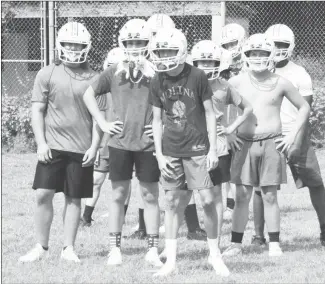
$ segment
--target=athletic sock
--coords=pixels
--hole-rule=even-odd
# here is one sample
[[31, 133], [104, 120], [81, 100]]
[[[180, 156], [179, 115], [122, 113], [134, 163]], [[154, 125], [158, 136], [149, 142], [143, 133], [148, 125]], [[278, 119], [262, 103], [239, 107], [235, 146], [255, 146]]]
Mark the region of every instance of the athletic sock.
[[148, 250], [154, 247], [157, 248], [158, 248], [159, 239], [159, 235], [157, 234], [147, 234]]
[[279, 236], [280, 232], [270, 232], [268, 233], [269, 237], [269, 242], [279, 242]]
[[196, 204], [189, 204], [185, 209], [185, 219], [188, 229], [189, 232], [193, 232], [198, 228], [200, 228], [197, 211], [196, 206]]
[[91, 217], [95, 207], [90, 206], [86, 205], [84, 210], [83, 217], [87, 222], [91, 222]]
[[235, 204], [235, 200], [232, 198], [227, 198], [227, 208], [231, 209], [232, 211], [234, 208]]
[[139, 208], [139, 230], [146, 231], [146, 228], [144, 218], [144, 210], [145, 209]]
[[109, 233], [110, 248], [116, 247], [120, 248], [121, 244], [121, 232], [116, 232], [118, 233]]
[[242, 241], [244, 233], [240, 233], [232, 231], [231, 234], [231, 242], [234, 243], [242, 243]]
[[126, 213], [128, 209], [128, 204], [127, 204], [125, 205], [124, 206], [124, 216], [126, 216]]

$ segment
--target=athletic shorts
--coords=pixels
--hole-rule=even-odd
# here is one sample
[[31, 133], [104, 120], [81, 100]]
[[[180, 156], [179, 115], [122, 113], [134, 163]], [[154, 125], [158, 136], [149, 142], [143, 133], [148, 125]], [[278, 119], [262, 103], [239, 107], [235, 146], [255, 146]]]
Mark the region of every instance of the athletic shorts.
[[104, 148], [107, 148], [107, 154], [105, 149], [104, 151], [103, 148], [102, 148], [98, 150], [96, 160], [94, 164], [94, 171], [106, 173], [110, 172], [109, 171], [109, 161], [108, 148], [107, 146]]
[[155, 156], [153, 151], [132, 151], [114, 148], [115, 147], [109, 147], [110, 162], [110, 166], [109, 179], [113, 181], [119, 181], [128, 180], [132, 179], [133, 167], [135, 166], [136, 175], [139, 181], [146, 182], [159, 182], [160, 172], [157, 160]]
[[274, 141], [283, 135], [277, 134], [270, 134], [256, 135], [250, 138], [244, 137], [239, 134], [238, 135], [244, 142], [244, 143], [240, 151], [236, 151], [233, 156], [231, 163], [231, 183], [256, 187], [261, 186], [273, 186], [282, 184], [287, 182], [286, 171], [286, 162], [284, 154], [276, 149], [277, 143]]
[[321, 172], [315, 152], [311, 144], [310, 137], [309, 135], [305, 135], [302, 143], [298, 145], [295, 142], [290, 148], [287, 155], [288, 164], [290, 167], [297, 188], [308, 187], [317, 187], [323, 185], [323, 181], [321, 176]]
[[163, 190], [194, 190], [209, 189], [217, 184], [216, 180], [218, 176], [216, 169], [209, 172], [207, 169], [207, 158], [206, 154], [201, 156], [197, 156], [184, 158], [180, 158], [165, 156], [172, 164], [174, 167], [173, 171], [173, 175], [170, 179], [161, 175], [160, 181]]
[[52, 189], [58, 192], [62, 192], [67, 196], [74, 198], [91, 198], [93, 194], [93, 166], [86, 167], [82, 167], [82, 161], [84, 154], [83, 154], [51, 149], [52, 157], [51, 162], [47, 164], [38, 162], [35, 175], [34, 182], [32, 188], [35, 189], [41, 188], [48, 189]]
[[220, 184], [231, 181], [230, 180], [230, 176], [231, 158], [232, 156], [230, 151], [229, 150], [229, 154], [224, 156], [221, 156], [218, 158], [219, 160], [217, 168], [212, 171], [210, 171], [210, 175], [211, 175], [213, 180], [215, 184]]

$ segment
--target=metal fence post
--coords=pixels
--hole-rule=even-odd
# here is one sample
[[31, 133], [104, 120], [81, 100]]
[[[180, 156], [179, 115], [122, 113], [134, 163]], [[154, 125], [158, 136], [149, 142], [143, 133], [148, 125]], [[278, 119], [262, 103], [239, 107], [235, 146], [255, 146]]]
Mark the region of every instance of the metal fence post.
[[49, 64], [51, 64], [54, 62], [55, 56], [55, 43], [54, 24], [54, 5], [53, 1], [49, 1], [48, 4], [49, 19], [48, 23], [49, 29]]

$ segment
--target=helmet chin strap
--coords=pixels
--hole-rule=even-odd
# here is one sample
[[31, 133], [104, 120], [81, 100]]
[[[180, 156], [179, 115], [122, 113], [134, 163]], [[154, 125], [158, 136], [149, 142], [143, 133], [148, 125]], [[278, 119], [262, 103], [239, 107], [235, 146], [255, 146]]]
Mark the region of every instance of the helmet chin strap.
[[129, 78], [132, 83], [136, 84], [140, 82], [144, 75], [143, 74], [139, 69], [135, 68], [134, 64], [135, 63], [131, 62], [129, 64], [129, 70], [130, 78]]

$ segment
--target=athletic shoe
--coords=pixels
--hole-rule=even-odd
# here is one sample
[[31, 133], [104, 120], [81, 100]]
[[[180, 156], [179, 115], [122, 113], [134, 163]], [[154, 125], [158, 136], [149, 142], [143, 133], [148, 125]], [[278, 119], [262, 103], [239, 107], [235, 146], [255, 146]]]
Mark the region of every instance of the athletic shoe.
[[228, 206], [224, 212], [223, 217], [223, 218], [227, 220], [228, 220], [232, 219], [233, 211], [233, 209], [230, 209]]
[[325, 246], [325, 232], [323, 233], [321, 233], [320, 236], [321, 245], [324, 246]]
[[266, 246], [266, 239], [263, 237], [254, 235], [252, 239], [251, 244], [257, 246]]
[[147, 263], [156, 267], [162, 267], [163, 265], [164, 264], [160, 261], [158, 253], [158, 249], [155, 247], [151, 247], [146, 254], [145, 259], [145, 260]]
[[207, 236], [206, 232], [202, 229], [201, 228], [197, 228], [194, 232], [188, 232], [187, 237], [188, 240], [207, 240]]
[[283, 254], [282, 249], [280, 247], [278, 242], [270, 242], [269, 245], [269, 256], [271, 257], [275, 257], [282, 256]]
[[217, 275], [223, 277], [228, 277], [230, 274], [229, 270], [223, 261], [221, 256], [213, 256], [209, 255], [208, 262], [208, 263], [212, 265]]
[[159, 227], [159, 234], [165, 234], [165, 226], [163, 225]]
[[119, 265], [122, 264], [122, 257], [121, 252], [119, 247], [113, 247], [110, 252], [108, 256], [107, 265], [111, 266], [115, 265]]
[[222, 254], [222, 256], [237, 256], [242, 255], [242, 248], [240, 243], [232, 243]]
[[68, 261], [72, 261], [78, 263], [80, 262], [80, 260], [76, 253], [75, 252], [73, 246], [67, 246], [66, 248], [62, 250], [61, 255], [61, 259], [63, 259]]
[[81, 226], [84, 227], [90, 227], [92, 225], [92, 221], [95, 221], [91, 218], [90, 222], [84, 218], [84, 217], [83, 215], [80, 219]]
[[139, 239], [142, 240], [146, 239], [147, 235], [145, 231], [143, 230], [137, 230], [127, 238], [135, 239]]
[[36, 246], [25, 255], [20, 257], [19, 260], [21, 262], [32, 262], [41, 260], [41, 259], [49, 257], [49, 252], [48, 250], [44, 250], [41, 244], [37, 243]]

